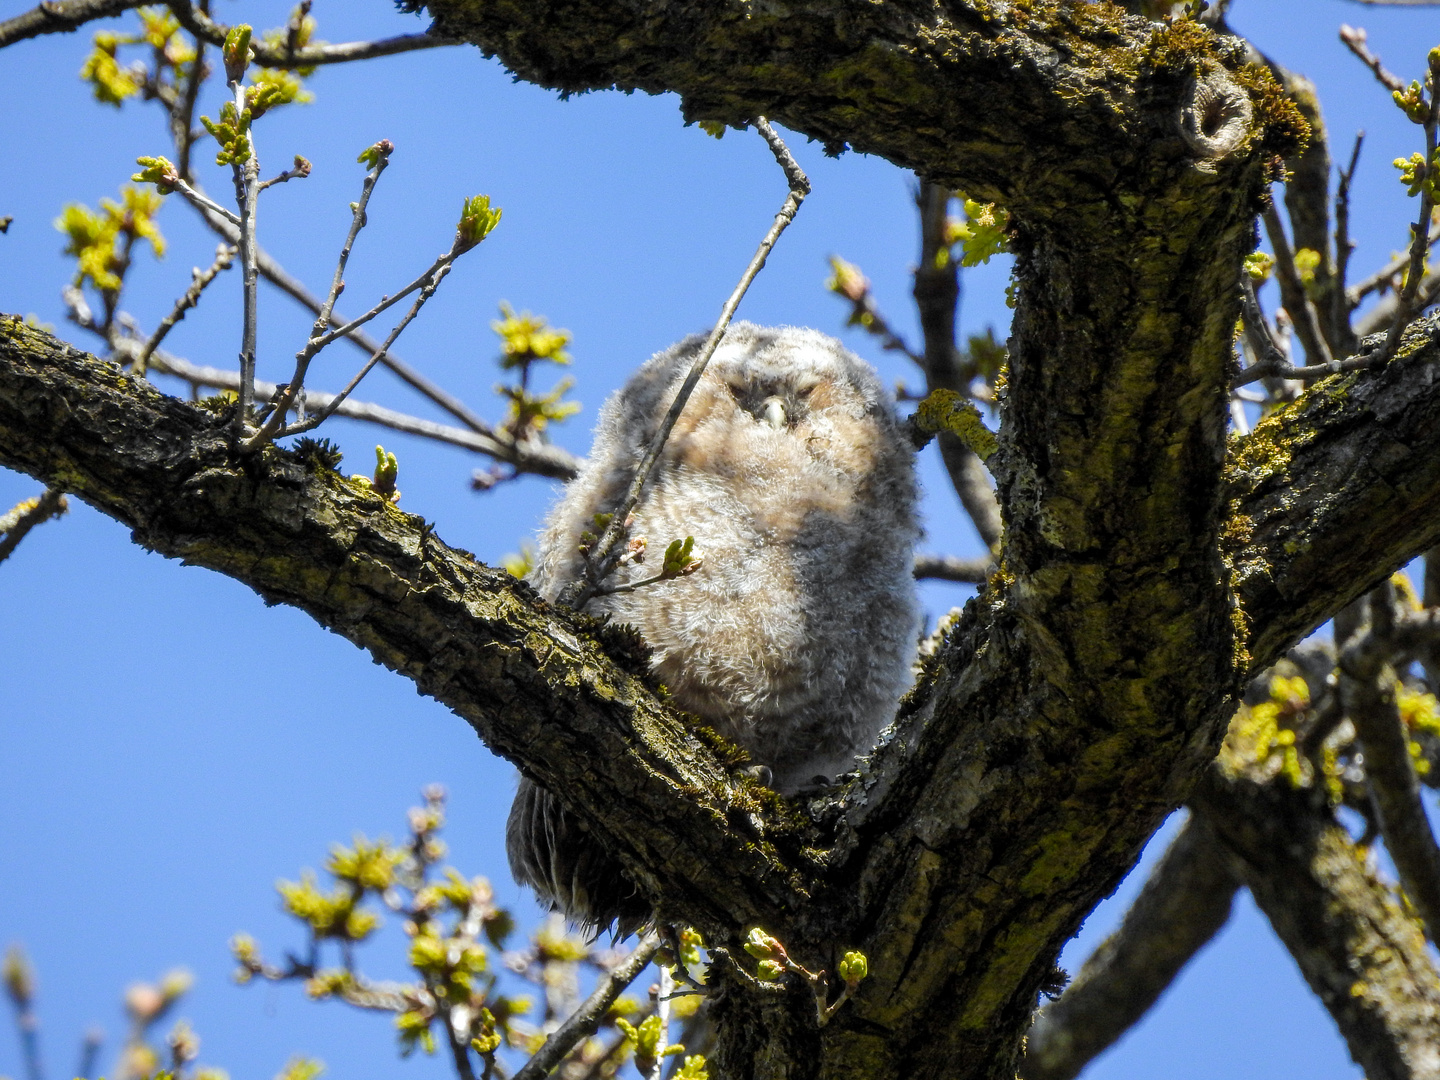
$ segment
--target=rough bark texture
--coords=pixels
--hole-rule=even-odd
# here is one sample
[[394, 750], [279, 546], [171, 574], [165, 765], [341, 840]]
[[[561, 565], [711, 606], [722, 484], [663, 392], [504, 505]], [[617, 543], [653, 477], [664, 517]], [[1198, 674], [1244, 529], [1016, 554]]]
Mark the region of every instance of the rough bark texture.
[[1241, 884], [1208, 822], [1192, 816], [1167, 850], [1118, 929], [1097, 948], [1058, 1001], [1044, 1009], [1030, 1032], [1020, 1074], [1027, 1080], [1070, 1080], [1144, 1015], [1194, 955], [1213, 938], [1229, 918], [1233, 897]]
[[525, 3], [434, 0], [442, 30], [499, 54], [520, 76], [571, 91], [611, 86], [680, 92], [690, 116], [740, 121], [760, 112], [837, 146], [847, 143], [1009, 207], [1016, 229], [1018, 301], [995, 474], [1006, 529], [999, 570], [942, 647], [861, 779], [805, 816], [726, 774], [722, 759], [603, 651], [591, 626], [541, 604], [525, 587], [447, 547], [425, 526], [355, 485], [273, 450], [244, 461], [230, 454], [217, 417], [159, 394], [15, 321], [0, 322], [0, 462], [61, 486], [131, 526], [139, 543], [247, 581], [270, 600], [298, 605], [452, 708], [592, 827], [670, 917], [699, 925], [717, 945], [760, 923], [811, 969], [832, 968], [837, 949], [860, 948], [870, 957], [870, 978], [823, 1030], [801, 988], [759, 998], [736, 983], [716, 1002], [719, 1071], [730, 1077], [1007, 1077], [1058, 949], [1132, 865], [1145, 841], [1214, 757], [1243, 677], [1440, 535], [1440, 391], [1429, 375], [1440, 347], [1440, 325], [1425, 324], [1384, 372], [1327, 381], [1227, 454], [1224, 420], [1239, 272], [1273, 153], [1286, 151], [1303, 128], [1265, 73], [1193, 21], [1148, 25], [1104, 4], [709, 0]]
[[1330, 1011], [1368, 1080], [1434, 1080], [1440, 1076], [1440, 985], [1417, 923], [1402, 911], [1393, 894], [1367, 863], [1367, 854], [1331, 816], [1314, 790], [1297, 790], [1280, 776], [1263, 782], [1215, 768], [1206, 776], [1194, 803], [1235, 855], [1234, 867], [1297, 962], [1308, 984]]

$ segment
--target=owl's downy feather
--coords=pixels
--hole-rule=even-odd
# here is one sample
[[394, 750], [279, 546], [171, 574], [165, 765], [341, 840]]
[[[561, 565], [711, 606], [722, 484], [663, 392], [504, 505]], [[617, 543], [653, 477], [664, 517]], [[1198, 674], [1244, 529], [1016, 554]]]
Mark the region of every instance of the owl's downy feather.
[[[913, 450], [873, 369], [832, 338], [812, 329], [732, 325], [682, 412], [636, 508], [629, 536], [646, 537], [655, 559], [671, 540], [693, 535], [703, 566], [688, 576], [593, 599], [585, 610], [636, 626], [652, 651], [651, 665], [680, 708], [695, 714], [772, 770], [775, 789], [785, 794], [848, 769], [892, 717], [909, 679], [919, 620], [911, 568], [918, 534]], [[548, 519], [530, 581], [549, 600], [583, 573], [579, 536], [617, 505], [703, 339], [697, 335], [652, 358], [602, 407], [592, 453]], [[547, 793], [522, 779], [506, 834], [512, 872], [573, 919], [594, 924], [643, 920], [649, 908]], [[610, 586], [654, 575], [649, 561], [617, 570]]]

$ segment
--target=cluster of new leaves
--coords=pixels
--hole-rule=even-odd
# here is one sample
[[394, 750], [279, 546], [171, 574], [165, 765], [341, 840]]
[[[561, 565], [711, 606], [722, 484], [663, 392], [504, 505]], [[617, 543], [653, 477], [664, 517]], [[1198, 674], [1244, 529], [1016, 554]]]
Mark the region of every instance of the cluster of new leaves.
[[961, 266], [969, 268], [988, 263], [993, 256], [1009, 250], [1006, 237], [1009, 226], [1009, 213], [993, 204], [982, 204], [962, 195], [957, 195], [963, 206], [965, 219], [951, 218], [947, 221], [946, 246], [938, 250], [935, 257], [938, 267], [958, 257]]
[[75, 286], [92, 285], [107, 301], [118, 297], [131, 262], [133, 246], [140, 240], [148, 242], [156, 259], [164, 256], [166, 244], [155, 217], [163, 201], [160, 195], [128, 185], [121, 189], [121, 200], [102, 199], [98, 211], [78, 203], [67, 204], [54, 225], [68, 237], [64, 252], [76, 258]]
[[[1440, 789], [1440, 709], [1431, 680], [1436, 644], [1425, 632], [1405, 643], [1384, 641], [1382, 627], [1364, 622], [1336, 647], [1311, 643], [1274, 668], [1262, 692], [1253, 694], [1240, 707], [1228, 735], [1228, 746], [1237, 759], [1251, 762], [1257, 774], [1275, 778], [1295, 788], [1322, 790], [1331, 809], [1347, 808], [1363, 821], [1360, 843], [1369, 844], [1383, 833], [1371, 777], [1367, 771], [1366, 731], [1372, 723], [1389, 721], [1373, 716], [1376, 701], [1389, 701], [1392, 716], [1399, 723], [1414, 776], [1425, 786]], [[1422, 616], [1425, 608], [1403, 572], [1369, 599], [1370, 612], [1379, 604], [1393, 605], [1399, 619]], [[1381, 650], [1367, 666], [1376, 672], [1357, 671], [1346, 650]], [[1377, 684], [1373, 695], [1357, 684], [1373, 680]]]
[[[118, 106], [130, 97], [140, 95], [146, 98], [174, 99], [183, 92], [183, 83], [191, 77], [198, 53], [194, 43], [181, 31], [179, 23], [165, 7], [138, 8], [141, 25], [138, 31], [126, 34], [101, 31], [95, 35], [93, 49], [80, 70], [80, 77], [90, 84], [96, 101]], [[142, 46], [148, 49], [148, 60], [137, 60], [125, 66], [120, 65], [119, 49], [130, 46]]]
[[[467, 878], [451, 867], [440, 868], [447, 851], [439, 836], [444, 820], [444, 790], [435, 785], [426, 790], [424, 805], [410, 810], [408, 838], [399, 844], [356, 836], [350, 845], [335, 845], [325, 865], [326, 884], [309, 872], [277, 886], [285, 910], [305, 928], [306, 944], [280, 964], [268, 963], [254, 939], [242, 934], [232, 940], [239, 981], [300, 982], [313, 1000], [335, 999], [356, 1007], [392, 1015], [402, 1054], [447, 1050], [461, 1080], [495, 1075], [502, 1051], [533, 1055], [580, 1004], [582, 977], [587, 970], [602, 977], [627, 957], [624, 951], [599, 949], [567, 930], [558, 916], [545, 920], [524, 947], [505, 951], [515, 923], [509, 912], [495, 905], [493, 889], [484, 877]], [[622, 996], [599, 1018], [597, 1032], [568, 1050], [561, 1075], [611, 1077], [630, 1059], [644, 1054], [645, 1033], [661, 1023], [656, 1002]], [[407, 937], [409, 974], [402, 980], [377, 980], [365, 975], [357, 964], [356, 949], [380, 931], [386, 911], [399, 919]], [[536, 987], [539, 998], [509, 989], [516, 978]], [[703, 1059], [696, 1059], [689, 1077], [703, 1079]]]
[[516, 372], [516, 383], [496, 385], [496, 392], [508, 401], [509, 408], [503, 427], [515, 439], [523, 441], [538, 437], [550, 423], [562, 421], [580, 411], [579, 403], [565, 400], [565, 396], [573, 385], [573, 378], [560, 379], [546, 394], [533, 393], [530, 388], [532, 370], [537, 364], [550, 363], [567, 367], [572, 360], [565, 348], [573, 338], [569, 331], [550, 326], [544, 317], [532, 315], [528, 310], [517, 313], [507, 302], [500, 303], [501, 319], [492, 321], [491, 327], [501, 340], [499, 363], [502, 370]]
[[[817, 1024], [823, 1027], [854, 993], [869, 973], [868, 958], [857, 950], [847, 950], [838, 962], [833, 980], [824, 972], [812, 972], [794, 960], [779, 940], [761, 928], [756, 927], [749, 932], [743, 949], [757, 961], [755, 978], [762, 983], [776, 982], [787, 975], [797, 976], [808, 985], [815, 997]], [[839, 995], [830, 1001], [830, 985], [833, 981], [839, 984]]]

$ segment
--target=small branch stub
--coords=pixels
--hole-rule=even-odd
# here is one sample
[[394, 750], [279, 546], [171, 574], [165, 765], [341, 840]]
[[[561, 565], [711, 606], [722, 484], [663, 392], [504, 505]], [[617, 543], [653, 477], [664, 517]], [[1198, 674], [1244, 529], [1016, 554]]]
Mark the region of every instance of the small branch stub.
[[1192, 79], [1187, 89], [1186, 102], [1179, 110], [1179, 125], [1186, 142], [1202, 161], [1197, 166], [1206, 171], [1213, 171], [1213, 164], [1231, 156], [1243, 145], [1249, 136], [1253, 113], [1248, 93], [1223, 71], [1215, 71]]

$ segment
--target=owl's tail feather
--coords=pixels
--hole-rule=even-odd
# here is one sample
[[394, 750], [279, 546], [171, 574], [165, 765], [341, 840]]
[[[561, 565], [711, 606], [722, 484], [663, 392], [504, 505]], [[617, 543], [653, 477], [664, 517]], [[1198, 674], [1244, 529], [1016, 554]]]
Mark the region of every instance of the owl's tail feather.
[[509, 816], [506, 831], [507, 857], [515, 881], [533, 888], [542, 903], [562, 912], [572, 923], [599, 933], [614, 924], [617, 939], [634, 933], [652, 919], [652, 909], [612, 856], [598, 844], [585, 826], [562, 807], [550, 792], [522, 776]]

